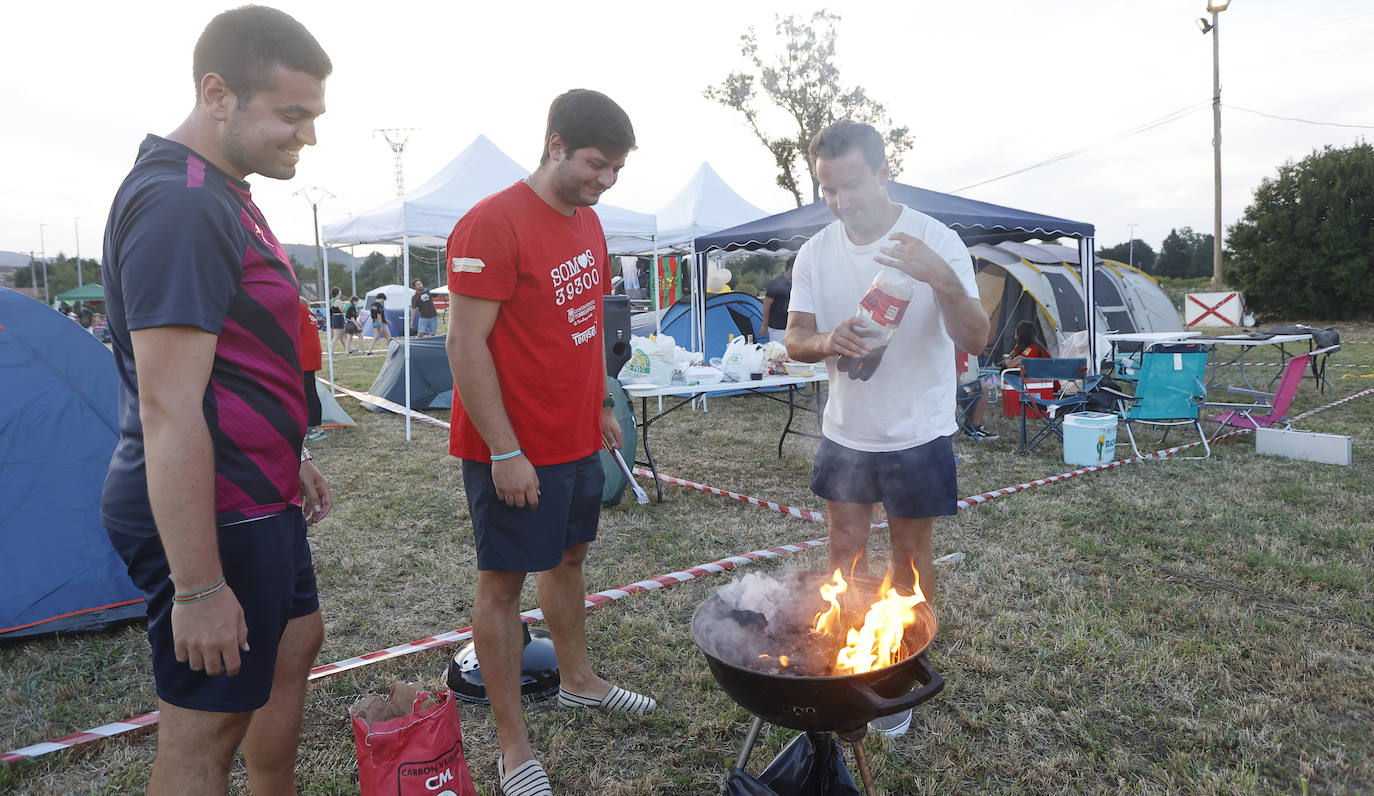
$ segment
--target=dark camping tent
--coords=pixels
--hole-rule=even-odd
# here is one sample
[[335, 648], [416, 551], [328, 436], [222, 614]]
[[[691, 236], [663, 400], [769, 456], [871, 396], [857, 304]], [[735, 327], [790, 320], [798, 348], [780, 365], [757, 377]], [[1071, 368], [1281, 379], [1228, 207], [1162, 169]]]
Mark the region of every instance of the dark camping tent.
[[[1005, 207], [892, 182], [887, 185], [891, 199], [935, 218], [953, 229], [968, 245], [990, 241], [1052, 240], [1061, 237], [1084, 238], [1094, 235], [1093, 225]], [[823, 200], [698, 238], [694, 243], [698, 252], [714, 249], [757, 249], [796, 248], [835, 219]]]
[[[452, 406], [453, 380], [445, 348], [446, 336], [411, 339], [411, 408], [447, 408]], [[405, 406], [405, 367], [404, 346], [400, 340], [393, 339], [386, 353], [386, 360], [368, 393]], [[370, 411], [381, 413], [388, 410], [365, 404]]]
[[98, 628], [144, 615], [141, 593], [134, 587], [102, 528], [99, 510], [101, 487], [117, 437], [117, 375], [111, 352], [82, 327], [36, 300], [0, 287], [0, 368], [11, 388], [0, 391], [0, 539], [0, 639]]

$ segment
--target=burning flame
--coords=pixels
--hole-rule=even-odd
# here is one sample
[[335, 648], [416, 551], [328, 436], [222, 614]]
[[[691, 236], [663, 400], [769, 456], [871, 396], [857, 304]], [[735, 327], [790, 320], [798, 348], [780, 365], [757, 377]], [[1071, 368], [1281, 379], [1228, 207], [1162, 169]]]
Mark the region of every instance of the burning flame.
[[[916, 621], [915, 605], [926, 600], [919, 587], [919, 577], [913, 585], [914, 594], [907, 596], [900, 594], [892, 585], [891, 576], [887, 575], [879, 590], [879, 599], [870, 606], [861, 627], [847, 629], [845, 646], [838, 651], [835, 662], [837, 672], [860, 673], [888, 666], [900, 660], [902, 642], [906, 628]], [[814, 633], [827, 635], [839, 632], [843, 614], [838, 597], [848, 590], [849, 585], [837, 568], [830, 582], [820, 585], [819, 592], [831, 608], [816, 615]]]

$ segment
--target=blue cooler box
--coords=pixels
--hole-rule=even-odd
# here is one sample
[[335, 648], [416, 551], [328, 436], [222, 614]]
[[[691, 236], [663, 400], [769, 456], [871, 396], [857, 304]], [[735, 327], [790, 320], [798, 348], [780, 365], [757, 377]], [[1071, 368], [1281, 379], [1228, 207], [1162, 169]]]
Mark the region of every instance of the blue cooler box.
[[1089, 466], [1107, 463], [1114, 460], [1117, 428], [1117, 415], [1108, 413], [1082, 412], [1067, 415], [1063, 422], [1064, 461], [1069, 464]]

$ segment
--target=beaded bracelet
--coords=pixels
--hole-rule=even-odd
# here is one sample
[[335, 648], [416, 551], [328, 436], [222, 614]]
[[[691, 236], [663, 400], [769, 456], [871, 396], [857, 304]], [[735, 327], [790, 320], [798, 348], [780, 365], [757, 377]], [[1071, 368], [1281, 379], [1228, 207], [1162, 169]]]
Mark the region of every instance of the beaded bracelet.
[[195, 592], [177, 593], [173, 595], [173, 603], [188, 603], [198, 601], [213, 596], [226, 588], [226, 581], [222, 576], [217, 582], [206, 588]]
[[520, 455], [523, 453], [522, 449], [518, 448], [511, 452], [499, 455], [494, 455], [490, 457], [492, 462], [502, 461], [510, 459]]

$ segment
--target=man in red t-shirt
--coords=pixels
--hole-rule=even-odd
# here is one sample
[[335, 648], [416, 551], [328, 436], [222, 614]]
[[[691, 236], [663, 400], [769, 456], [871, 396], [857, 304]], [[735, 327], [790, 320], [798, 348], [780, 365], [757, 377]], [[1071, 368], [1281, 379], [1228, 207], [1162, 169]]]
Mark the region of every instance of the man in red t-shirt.
[[446, 256], [453, 307], [446, 347], [455, 382], [450, 452], [460, 460], [475, 537], [479, 571], [473, 612], [473, 634], [484, 684], [498, 728], [498, 771], [505, 794], [548, 794], [547, 775], [534, 757], [522, 713], [520, 684], [523, 649], [518, 603], [527, 572], [538, 572], [540, 603], [557, 649], [561, 681], [558, 705], [635, 713], [653, 711], [655, 700], [608, 684], [592, 670], [586, 653], [583, 560], [596, 533], [604, 477], [597, 452], [603, 445], [617, 449], [623, 440], [606, 388], [602, 333], [602, 297], [610, 288], [609, 256], [599, 219], [590, 208], [614, 184], [636, 139], [625, 111], [602, 93], [578, 89], [557, 97], [551, 106], [540, 165], [530, 177], [479, 202], [458, 222], [448, 240]]

